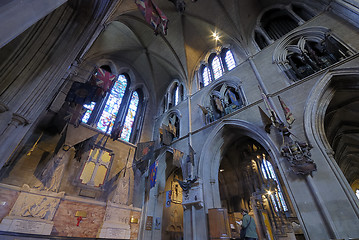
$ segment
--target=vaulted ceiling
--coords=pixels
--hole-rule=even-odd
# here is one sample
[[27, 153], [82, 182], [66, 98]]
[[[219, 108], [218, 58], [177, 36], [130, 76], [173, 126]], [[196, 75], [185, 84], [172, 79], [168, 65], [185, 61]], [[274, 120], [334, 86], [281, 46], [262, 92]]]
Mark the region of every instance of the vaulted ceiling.
[[[151, 92], [156, 93], [156, 98], [161, 98], [171, 81], [176, 78], [185, 83], [187, 89], [191, 89], [195, 71], [208, 52], [223, 44], [230, 44], [238, 59], [243, 60], [253, 53], [253, 48], [249, 47], [252, 43], [251, 37], [258, 16], [265, 9], [275, 4], [287, 4], [291, 1], [245, 0], [199, 0], [195, 1], [189, 0], [184, 0], [186, 7], [183, 13], [178, 12], [174, 4], [168, 0], [152, 0], [162, 10], [169, 20], [167, 35], [155, 35], [152, 27], [147, 23], [133, 0], [120, 0], [117, 4], [107, 22], [106, 27], [96, 40], [86, 55], [87, 59], [97, 59], [104, 57], [128, 64], [140, 74], [147, 87]], [[214, 31], [219, 34], [220, 40], [216, 41], [213, 36]]]

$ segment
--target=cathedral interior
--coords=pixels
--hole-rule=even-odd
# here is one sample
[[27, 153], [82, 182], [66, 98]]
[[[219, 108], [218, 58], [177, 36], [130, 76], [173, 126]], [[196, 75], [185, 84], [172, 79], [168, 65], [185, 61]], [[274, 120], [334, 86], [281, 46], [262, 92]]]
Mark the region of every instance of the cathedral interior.
[[300, 240], [359, 239], [359, 40], [359, 0], [52, 0], [1, 0], [0, 8], [0, 239], [105, 239], [178, 240], [239, 239], [244, 208], [254, 221], [258, 240]]

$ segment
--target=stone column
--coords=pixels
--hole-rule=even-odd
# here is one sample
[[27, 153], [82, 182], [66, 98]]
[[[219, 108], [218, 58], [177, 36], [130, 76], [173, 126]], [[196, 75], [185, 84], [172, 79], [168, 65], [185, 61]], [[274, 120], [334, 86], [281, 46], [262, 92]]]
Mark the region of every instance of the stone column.
[[0, 48], [5, 45], [32, 25], [45, 16], [67, 1], [68, 0], [54, 0], [50, 1], [46, 0], [34, 0], [30, 1], [16, 0], [12, 0], [7, 3], [0, 5]]

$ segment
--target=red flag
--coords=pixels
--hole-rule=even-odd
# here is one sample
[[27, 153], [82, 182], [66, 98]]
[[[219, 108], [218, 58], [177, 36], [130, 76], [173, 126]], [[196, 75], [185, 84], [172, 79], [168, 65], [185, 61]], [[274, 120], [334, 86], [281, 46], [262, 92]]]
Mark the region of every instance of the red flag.
[[167, 29], [168, 19], [158, 7], [154, 4], [152, 0], [135, 0], [135, 2], [141, 12], [145, 18], [146, 22], [153, 26], [154, 29], [156, 34], [160, 31], [159, 30], [160, 28], [165, 36], [167, 33]]
[[271, 116], [269, 116], [271, 120], [273, 125], [277, 127], [278, 126], [282, 123], [280, 119], [278, 118], [277, 114], [269, 101], [266, 94], [265, 94], [260, 86], [258, 86], [261, 92], [261, 95], [263, 100], [265, 104], [266, 109], [270, 115]]
[[279, 95], [278, 98], [280, 102], [285, 115], [286, 120], [289, 125], [293, 125], [292, 124], [295, 120], [294, 116], [293, 115], [288, 107], [280, 97]]
[[96, 73], [94, 75], [94, 79], [93, 84], [102, 89], [101, 95], [102, 93], [102, 95], [110, 89], [112, 85], [114, 80], [115, 80], [116, 76], [107, 71], [103, 70], [102, 68], [98, 68]]

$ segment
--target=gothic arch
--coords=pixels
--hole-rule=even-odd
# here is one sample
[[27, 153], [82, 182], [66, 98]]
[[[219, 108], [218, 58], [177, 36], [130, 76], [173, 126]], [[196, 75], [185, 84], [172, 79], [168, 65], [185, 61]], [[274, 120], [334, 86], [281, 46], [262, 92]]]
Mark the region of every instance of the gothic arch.
[[[274, 143], [268, 138], [263, 130], [248, 122], [240, 120], [222, 120], [212, 131], [207, 138], [206, 142], [204, 144], [202, 149], [198, 166], [198, 173], [200, 178], [203, 179], [203, 192], [207, 192], [204, 196], [205, 209], [207, 213], [209, 208], [220, 208], [221, 206], [219, 191], [218, 174], [221, 157], [221, 151], [228, 145], [223, 136], [224, 128], [231, 127], [241, 132], [242, 135], [252, 138], [264, 147], [265, 149], [278, 166], [280, 174], [286, 187], [287, 187], [291, 201], [293, 198], [281, 165], [279, 163], [279, 158], [280, 154]], [[294, 206], [295, 210], [296, 206]]]
[[341, 86], [347, 84], [352, 85], [354, 81], [356, 86], [359, 82], [359, 68], [346, 68], [344, 69], [339, 69], [333, 70], [320, 79], [313, 88], [308, 98], [304, 114], [304, 129], [306, 136], [311, 144], [319, 149], [324, 157], [324, 159], [336, 177], [348, 199], [356, 215], [359, 216], [359, 202], [355, 195], [351, 190], [350, 186], [344, 174], [336, 162], [333, 149], [327, 138], [324, 126], [324, 122], [327, 109], [336, 92], [337, 88], [334, 84], [340, 81]]
[[355, 51], [342, 42], [326, 27], [317, 26], [315, 27], [310, 27], [301, 29], [290, 34], [280, 41], [273, 52], [272, 62], [277, 64], [280, 70], [284, 72], [290, 80], [295, 81], [300, 80], [312, 74], [330, 66], [355, 53]]

